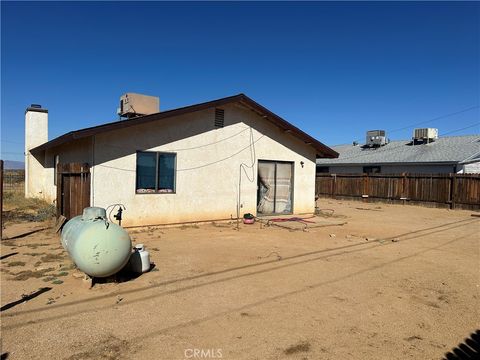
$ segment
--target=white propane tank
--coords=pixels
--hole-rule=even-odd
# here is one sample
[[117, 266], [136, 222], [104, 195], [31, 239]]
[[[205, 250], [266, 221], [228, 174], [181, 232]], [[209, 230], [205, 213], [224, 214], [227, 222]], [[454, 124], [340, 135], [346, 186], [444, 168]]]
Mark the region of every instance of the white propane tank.
[[130, 264], [132, 272], [140, 273], [144, 273], [150, 270], [150, 261], [149, 252], [145, 250], [144, 244], [138, 244], [134, 246], [134, 251], [130, 258]]
[[126, 265], [130, 258], [132, 245], [130, 237], [126, 231], [118, 225], [108, 222], [105, 209], [97, 207], [88, 207], [83, 210], [83, 215], [77, 216], [68, 221], [63, 227], [61, 235], [61, 243], [68, 253], [78, 268], [80, 270], [92, 277], [108, 277], [118, 272]]

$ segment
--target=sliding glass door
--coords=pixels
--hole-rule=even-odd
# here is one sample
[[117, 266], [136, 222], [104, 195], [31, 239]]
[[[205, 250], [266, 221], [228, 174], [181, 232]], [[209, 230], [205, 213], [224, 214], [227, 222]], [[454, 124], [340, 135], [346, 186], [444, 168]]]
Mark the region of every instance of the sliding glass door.
[[267, 161], [263, 161], [259, 160], [258, 165], [257, 200], [257, 210], [258, 214], [266, 215], [271, 214], [291, 214], [293, 211], [293, 162]]

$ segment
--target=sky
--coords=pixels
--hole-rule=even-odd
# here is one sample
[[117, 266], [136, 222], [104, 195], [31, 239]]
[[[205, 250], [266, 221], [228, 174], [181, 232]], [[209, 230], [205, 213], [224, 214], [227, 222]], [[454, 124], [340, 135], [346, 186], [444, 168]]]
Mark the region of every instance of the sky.
[[411, 139], [413, 127], [438, 127], [440, 135], [480, 134], [480, 57], [480, 4], [476, 2], [202, 2], [9, 2], [1, 1], [1, 158], [23, 161], [24, 141], [24, 111], [31, 103], [40, 104], [49, 110], [49, 140], [70, 131], [115, 120], [120, 96], [128, 91], [160, 96], [160, 109], [165, 110], [243, 93], [326, 144], [333, 145], [364, 141], [367, 129], [386, 129], [389, 139]]

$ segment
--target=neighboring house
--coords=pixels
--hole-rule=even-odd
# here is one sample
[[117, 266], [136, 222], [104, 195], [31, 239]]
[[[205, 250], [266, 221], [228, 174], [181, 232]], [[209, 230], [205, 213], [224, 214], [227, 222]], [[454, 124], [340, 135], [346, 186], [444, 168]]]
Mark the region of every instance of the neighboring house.
[[[47, 142], [48, 111], [39, 106], [26, 109], [26, 181], [25, 192], [27, 197], [42, 197], [49, 201], [56, 201], [60, 213], [64, 213], [66, 204], [72, 201], [72, 197], [83, 198], [68, 217], [78, 214], [83, 206], [107, 206], [121, 202], [125, 207], [123, 226], [137, 226], [231, 219], [249, 212], [257, 215], [314, 213], [316, 158], [335, 158], [337, 153], [243, 94], [158, 113], [158, 98], [155, 112], [147, 115], [129, 114], [130, 118], [68, 133]], [[120, 112], [128, 105], [124, 97]], [[65, 170], [58, 174], [55, 168]]]
[[339, 157], [335, 159], [317, 159], [317, 173], [383, 173], [387, 174], [414, 173], [434, 174], [445, 173], [480, 173], [480, 135], [469, 135], [467, 136], [452, 136], [435, 138], [430, 140], [404, 140], [388, 142], [384, 145], [380, 146], [357, 145], [359, 144], [333, 146], [332, 149], [339, 153]]

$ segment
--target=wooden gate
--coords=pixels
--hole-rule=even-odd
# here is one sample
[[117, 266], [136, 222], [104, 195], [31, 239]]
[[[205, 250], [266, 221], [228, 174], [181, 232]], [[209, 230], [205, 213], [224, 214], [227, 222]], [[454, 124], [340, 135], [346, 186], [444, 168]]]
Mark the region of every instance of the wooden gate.
[[90, 172], [88, 164], [74, 163], [68, 163], [64, 164], [58, 163], [57, 168], [57, 217], [62, 215], [69, 219], [82, 214], [84, 208], [90, 206]]

